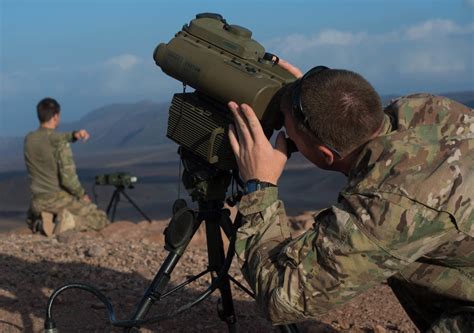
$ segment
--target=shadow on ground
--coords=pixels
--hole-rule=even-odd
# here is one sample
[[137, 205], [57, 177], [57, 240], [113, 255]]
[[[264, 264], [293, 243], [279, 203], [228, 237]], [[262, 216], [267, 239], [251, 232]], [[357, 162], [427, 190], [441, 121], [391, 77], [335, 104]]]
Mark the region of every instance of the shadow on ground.
[[[6, 255], [0, 255], [0, 266], [2, 270], [0, 288], [4, 291], [0, 299], [1, 313], [8, 315], [0, 321], [1, 332], [41, 332], [48, 297], [55, 288], [70, 282], [83, 282], [99, 288], [112, 302], [118, 319], [128, 319], [134, 311], [136, 305], [151, 281], [136, 273], [126, 273], [107, 268], [94, 266], [82, 263], [59, 263], [47, 261], [37, 262], [30, 262]], [[84, 291], [76, 290], [67, 290], [58, 300], [53, 308], [53, 316], [60, 332], [120, 332], [121, 328], [113, 328], [108, 322], [105, 308], [98, 299]], [[226, 324], [221, 321], [217, 314], [217, 292], [208, 299], [184, 313], [173, 318], [156, 324], [144, 325], [142, 332], [170, 331], [175, 332], [219, 332], [226, 331]], [[265, 332], [272, 331], [271, 325], [260, 317], [253, 301], [234, 300], [240, 332]], [[188, 288], [156, 303], [147, 317], [166, 313], [196, 298], [199, 293], [194, 289]]]

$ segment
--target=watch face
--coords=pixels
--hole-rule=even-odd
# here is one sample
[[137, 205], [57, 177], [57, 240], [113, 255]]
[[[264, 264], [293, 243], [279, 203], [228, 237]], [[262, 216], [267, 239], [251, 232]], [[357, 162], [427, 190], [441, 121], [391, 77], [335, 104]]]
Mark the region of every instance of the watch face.
[[251, 181], [247, 181], [245, 191], [246, 189], [246, 193], [251, 193], [257, 191], [258, 187], [258, 182], [254, 180], [249, 180]]
[[271, 187], [277, 187], [277, 185], [267, 182], [261, 182], [260, 180], [256, 179], [250, 179], [245, 183], [244, 188], [245, 194], [247, 194], [260, 190]]

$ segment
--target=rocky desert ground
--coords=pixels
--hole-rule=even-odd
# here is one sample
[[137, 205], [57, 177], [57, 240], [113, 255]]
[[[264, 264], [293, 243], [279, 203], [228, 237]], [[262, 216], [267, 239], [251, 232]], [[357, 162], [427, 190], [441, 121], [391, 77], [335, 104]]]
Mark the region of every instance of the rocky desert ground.
[[[42, 332], [47, 299], [54, 289], [68, 282], [83, 282], [97, 287], [112, 301], [118, 319], [128, 319], [168, 253], [163, 247], [164, 241], [163, 231], [169, 221], [159, 221], [135, 223], [120, 221], [112, 224], [100, 232], [90, 232], [84, 233], [70, 232], [50, 238], [32, 234], [24, 227], [0, 234], [0, 332]], [[392, 332], [417, 332], [395, 298], [388, 286], [380, 285], [341, 307], [320, 317], [317, 321], [298, 324], [299, 332], [373, 332], [377, 333]], [[60, 332], [121, 332], [108, 324], [105, 307], [97, 299], [83, 291], [70, 290], [60, 296], [52, 311]], [[227, 332], [226, 324], [220, 320], [217, 314], [218, 293], [214, 292], [208, 299], [182, 314], [159, 323], [146, 325], [140, 328], [140, 332]], [[253, 299], [236, 287], [232, 289], [239, 332], [279, 332], [261, 316]], [[171, 286], [177, 285], [188, 277], [203, 271], [207, 264], [207, 254], [204, 231], [198, 231], [189, 247], [172, 274]], [[210, 279], [207, 275], [177, 293], [161, 300], [152, 307], [149, 316], [163, 314], [192, 300], [209, 285]], [[296, 234], [308, 226], [311, 222], [311, 212], [289, 219]], [[230, 273], [236, 280], [245, 283], [234, 260]]]

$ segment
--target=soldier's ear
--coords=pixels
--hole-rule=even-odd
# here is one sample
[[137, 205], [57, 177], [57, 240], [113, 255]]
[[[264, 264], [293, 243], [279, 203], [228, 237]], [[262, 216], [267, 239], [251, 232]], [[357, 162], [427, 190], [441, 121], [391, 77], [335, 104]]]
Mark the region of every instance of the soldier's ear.
[[56, 113], [52, 118], [53, 121], [57, 124], [59, 123], [60, 119], [60, 113]]
[[334, 154], [330, 149], [325, 146], [321, 145], [318, 145], [317, 148], [324, 160], [327, 165], [327, 166], [331, 166], [334, 162], [335, 158]]

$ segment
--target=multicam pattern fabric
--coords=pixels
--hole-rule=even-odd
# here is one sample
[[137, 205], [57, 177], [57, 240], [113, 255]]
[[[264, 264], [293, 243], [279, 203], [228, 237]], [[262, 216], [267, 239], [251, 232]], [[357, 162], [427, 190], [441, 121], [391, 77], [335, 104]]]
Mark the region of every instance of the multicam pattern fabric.
[[[341, 192], [337, 203], [316, 215], [313, 228], [296, 238], [291, 238], [283, 204], [278, 198], [277, 188], [269, 188], [244, 196], [239, 207], [244, 222], [237, 232], [236, 250], [244, 275], [255, 292], [261, 309], [274, 324], [280, 324], [307, 320], [343, 304], [369, 288], [387, 279], [415, 324], [422, 330], [433, 329], [448, 308], [454, 309], [462, 307], [468, 314], [474, 301], [474, 110], [446, 98], [424, 94], [418, 94], [398, 99], [387, 107], [383, 130], [380, 135], [365, 146], [349, 175], [347, 185]], [[449, 323], [464, 328], [466, 315], [460, 314]]]
[[31, 184], [30, 188], [33, 196], [42, 194], [55, 193], [63, 190], [80, 199], [85, 193], [85, 192], [79, 181], [70, 145], [75, 139], [72, 132], [66, 133], [59, 133], [54, 130], [40, 127], [37, 131], [31, 132], [25, 137], [24, 148], [24, 156]]
[[[32, 195], [31, 208], [31, 215], [36, 216], [44, 211], [56, 214], [59, 219], [74, 218], [75, 230], [85, 230], [90, 229], [97, 230], [103, 228], [108, 222], [106, 214], [98, 209], [96, 205], [82, 200], [85, 192], [78, 178], [70, 144], [75, 141], [72, 132], [66, 133], [59, 133], [54, 130], [40, 127], [39, 129], [28, 134], [25, 139], [24, 148], [24, 156], [31, 184], [30, 187]], [[34, 222], [34, 217], [29, 219]]]
[[79, 199], [64, 191], [35, 197], [32, 201], [31, 206], [32, 211], [37, 212], [49, 212], [57, 215], [58, 220], [62, 221], [66, 219], [72, 219], [72, 221], [68, 221], [68, 224], [74, 225], [74, 230], [78, 231], [95, 230], [100, 230], [106, 226], [109, 222], [104, 211], [98, 209], [95, 204]]
[[462, 314], [446, 315], [443, 314], [440, 319], [433, 324], [426, 332], [429, 333], [467, 333], [474, 332], [474, 313], [468, 313], [466, 312]]

